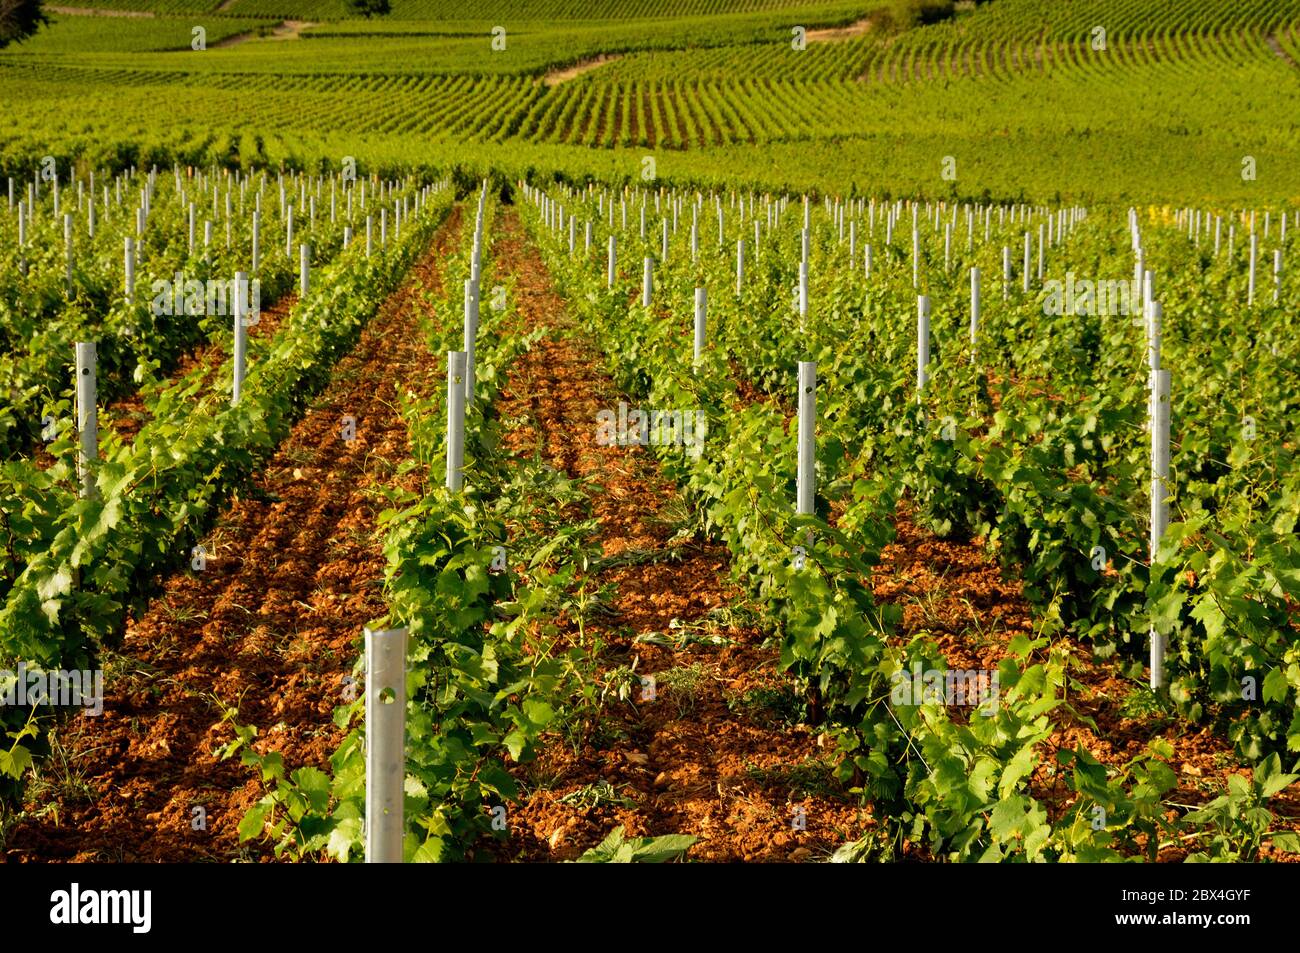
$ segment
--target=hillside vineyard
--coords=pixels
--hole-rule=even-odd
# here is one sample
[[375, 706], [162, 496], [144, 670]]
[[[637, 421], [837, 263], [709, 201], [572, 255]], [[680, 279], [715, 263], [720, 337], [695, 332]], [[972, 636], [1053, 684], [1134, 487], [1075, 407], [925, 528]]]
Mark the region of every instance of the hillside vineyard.
[[[1290, 862], [1300, 855], [1300, 541], [1300, 279], [1300, 7], [1277, 0], [680, 0], [488, 0], [474, 9], [435, 0], [80, 0], [34, 28], [0, 21], [0, 851], [12, 862]], [[1242, 882], [1205, 882], [1201, 907], [1177, 885], [1131, 880], [1096, 902], [1193, 923], [1251, 899]]]

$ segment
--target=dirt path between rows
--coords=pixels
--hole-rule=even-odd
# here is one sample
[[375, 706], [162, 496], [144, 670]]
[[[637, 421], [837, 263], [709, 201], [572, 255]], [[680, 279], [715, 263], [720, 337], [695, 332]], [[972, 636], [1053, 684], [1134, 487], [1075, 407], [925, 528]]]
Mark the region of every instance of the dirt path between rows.
[[1281, 44], [1275, 36], [1271, 34], [1265, 37], [1266, 43], [1274, 54], [1276, 56], [1292, 68], [1300, 69], [1300, 66]]
[[[696, 860], [797, 861], [825, 855], [862, 832], [866, 817], [833, 782], [812, 730], [795, 722], [792, 688], [774, 671], [778, 653], [746, 619], [737, 591], [727, 583], [726, 547], [694, 538], [673, 539], [685, 506], [651, 454], [640, 448], [601, 447], [595, 441], [596, 411], [617, 408], [620, 397], [604, 370], [604, 358], [587, 342], [557, 293], [535, 247], [525, 237], [516, 212], [508, 210], [493, 254], [501, 274], [513, 276], [520, 311], [529, 326], [549, 326], [550, 334], [514, 361], [497, 406], [502, 418], [528, 421], [507, 434], [507, 446], [518, 455], [531, 457], [540, 440], [544, 459], [587, 484], [604, 557], [616, 557], [593, 581], [614, 587], [605, 610], [585, 633], [606, 643], [599, 663], [605, 677], [621, 667], [656, 679], [653, 701], [634, 688], [631, 704], [612, 701], [603, 715], [599, 735], [578, 752], [559, 739], [546, 746], [535, 763], [519, 769], [528, 795], [511, 813], [511, 834], [500, 859], [540, 861], [574, 858], [622, 823], [630, 837], [682, 833], [700, 838], [689, 854]], [[682, 647], [650, 644], [636, 638], [656, 634], [688, 640]]]
[[[14, 830], [5, 850], [9, 860], [141, 861], [228, 860], [258, 855], [237, 842], [237, 825], [262, 789], [237, 759], [218, 760], [219, 748], [234, 738], [222, 710], [236, 707], [239, 721], [259, 727], [258, 750], [279, 749], [289, 764], [323, 766], [341, 738], [330, 716], [342, 701], [364, 625], [387, 612], [380, 587], [385, 565], [374, 519], [385, 504], [374, 491], [396, 482], [395, 467], [409, 455], [408, 431], [398, 409], [396, 386], [433, 391], [441, 381], [410, 312], [425, 305], [424, 292], [440, 290], [442, 262], [459, 237], [461, 215], [458, 206], [399, 290], [389, 297], [354, 349], [337, 364], [331, 380], [244, 494], [227, 507], [203, 543], [209, 555], [206, 570], [173, 575], [140, 618], [130, 623], [120, 650], [105, 655], [105, 708], [101, 717], [78, 716], [58, 733], [54, 752], [29, 786], [26, 808], [31, 815]], [[343, 442], [340, 423], [345, 415], [356, 417], [356, 441]], [[206, 813], [206, 828], [197, 829], [198, 807]]]
[[874, 27], [874, 17], [865, 17], [845, 26], [814, 29], [806, 32], [805, 39], [810, 42], [829, 42], [845, 40], [864, 35]]
[[270, 33], [265, 35], [254, 32], [246, 32], [226, 37], [209, 46], [214, 49], [227, 48], [242, 44], [254, 39], [263, 39], [271, 41], [277, 41], [300, 40], [302, 32], [317, 25], [313, 22], [296, 20], [285, 20], [272, 28]]
[[610, 62], [616, 61], [622, 58], [622, 54], [601, 54], [592, 58], [587, 59], [563, 68], [551, 70], [543, 76], [543, 84], [549, 87], [561, 84], [598, 68]]

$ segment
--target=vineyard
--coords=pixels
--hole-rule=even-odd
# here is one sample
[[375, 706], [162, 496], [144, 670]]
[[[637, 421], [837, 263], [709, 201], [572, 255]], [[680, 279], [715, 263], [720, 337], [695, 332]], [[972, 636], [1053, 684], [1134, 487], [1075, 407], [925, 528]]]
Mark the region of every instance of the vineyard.
[[82, 0], [0, 52], [0, 857], [7, 862], [279, 862], [1292, 863], [1300, 855], [1300, 10], [1280, 0], [1195, 0], [1172, 11], [1153, 0], [709, 0], [489, 3], [470, 12], [438, 0], [404, 0], [363, 19], [344, 0]]

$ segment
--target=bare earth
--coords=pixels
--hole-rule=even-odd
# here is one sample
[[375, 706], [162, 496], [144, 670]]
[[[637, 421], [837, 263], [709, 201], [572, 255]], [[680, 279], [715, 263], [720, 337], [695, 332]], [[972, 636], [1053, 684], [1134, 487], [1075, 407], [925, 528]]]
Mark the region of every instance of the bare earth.
[[602, 54], [593, 58], [581, 61], [566, 68], [552, 70], [543, 76], [543, 83], [547, 86], [554, 86], [568, 81], [610, 62], [621, 58], [620, 54]]

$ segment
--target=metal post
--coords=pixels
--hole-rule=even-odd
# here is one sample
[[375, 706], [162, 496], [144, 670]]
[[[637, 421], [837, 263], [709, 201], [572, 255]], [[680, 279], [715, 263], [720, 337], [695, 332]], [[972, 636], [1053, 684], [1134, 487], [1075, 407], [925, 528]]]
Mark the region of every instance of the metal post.
[[912, 233], [913, 242], [912, 247], [913, 283], [913, 289], [919, 289], [919, 263], [920, 259], [919, 236], [919, 230], [915, 221], [915, 206], [914, 208], [914, 219]]
[[251, 261], [251, 272], [255, 274], [259, 271], [260, 249], [260, 212], [254, 211], [252, 215], [252, 238]]
[[365, 857], [367, 863], [401, 863], [403, 859], [404, 820], [405, 730], [407, 629], [373, 631], [367, 628], [365, 633], [366, 677], [365, 706], [365, 749], [366, 771], [365, 806]]
[[917, 368], [917, 402], [921, 401], [923, 391], [928, 381], [928, 366], [930, 362], [930, 314], [931, 306], [929, 296], [921, 295], [918, 297]]
[[977, 349], [977, 339], [980, 316], [980, 271], [978, 267], [972, 267], [970, 275], [971, 299], [970, 330], [971, 356], [971, 363], [975, 364]]
[[801, 328], [808, 312], [809, 286], [809, 268], [807, 260], [800, 263], [799, 273], [798, 304]]
[[611, 234], [608, 238], [607, 277], [607, 285], [611, 290], [614, 286], [616, 273], [616, 237]]
[[245, 373], [247, 342], [247, 334], [245, 316], [247, 312], [248, 303], [246, 298], [247, 274], [243, 272], [237, 272], [236, 277], [234, 317], [234, 340], [232, 406], [236, 406], [240, 400]]
[[307, 296], [310, 284], [310, 255], [311, 253], [309, 244], [302, 244], [300, 247], [300, 283], [299, 297], [304, 298]]
[[1023, 287], [1023, 291], [1027, 294], [1030, 289], [1031, 246], [1031, 235], [1027, 230], [1024, 235]]
[[[1153, 565], [1168, 522], [1168, 512], [1170, 449], [1170, 412], [1171, 374], [1166, 369], [1152, 372], [1153, 416], [1151, 430], [1152, 440], [1151, 516], [1150, 559]], [[1164, 687], [1165, 634], [1152, 625], [1150, 632], [1150, 687], [1154, 690]]]
[[650, 308], [652, 297], [653, 259], [647, 255], [644, 259], [642, 307]]
[[463, 489], [465, 393], [466, 355], [463, 351], [459, 352], [451, 351], [448, 355], [448, 404], [446, 479], [446, 488], [455, 491]]
[[465, 385], [464, 389], [466, 405], [472, 408], [474, 404], [476, 375], [475, 374], [475, 348], [479, 319], [479, 289], [476, 280], [470, 279], [464, 282], [464, 300], [463, 335], [465, 358]]
[[815, 438], [816, 416], [816, 361], [800, 361], [798, 365], [798, 387], [797, 500], [796, 513], [802, 515], [812, 515], [815, 510]]
[[65, 213], [64, 220], [66, 287], [67, 298], [72, 298], [73, 289], [73, 218], [71, 213]]
[[133, 239], [127, 235], [124, 239], [124, 287], [125, 299], [128, 304], [133, 304], [135, 279], [135, 248]]
[[694, 318], [694, 334], [693, 361], [698, 365], [706, 340], [706, 322], [707, 290], [698, 286], [695, 290], [694, 303], [695, 307]]
[[78, 471], [81, 482], [81, 494], [82, 498], [95, 496], [97, 491], [91, 466], [98, 458], [97, 437], [97, 351], [95, 342], [76, 342], [75, 347], [75, 388], [80, 449], [78, 459]]
[[1252, 231], [1250, 235], [1249, 270], [1248, 293], [1248, 305], [1253, 306], [1255, 297], [1257, 255], [1258, 247], [1258, 235]]

